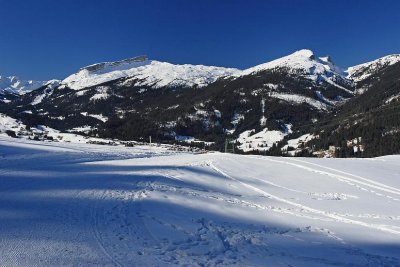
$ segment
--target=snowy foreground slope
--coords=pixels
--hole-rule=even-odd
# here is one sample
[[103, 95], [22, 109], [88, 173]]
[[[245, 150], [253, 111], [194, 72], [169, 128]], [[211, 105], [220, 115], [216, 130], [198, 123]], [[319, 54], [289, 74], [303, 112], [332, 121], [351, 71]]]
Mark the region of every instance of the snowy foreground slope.
[[400, 266], [400, 156], [391, 156], [373, 159], [307, 159], [243, 156], [215, 153], [195, 155], [179, 153], [156, 147], [118, 147], [65, 143], [51, 143], [31, 142], [0, 137], [0, 266], [167, 266], [171, 265], [206, 266], [222, 265], [233, 266]]

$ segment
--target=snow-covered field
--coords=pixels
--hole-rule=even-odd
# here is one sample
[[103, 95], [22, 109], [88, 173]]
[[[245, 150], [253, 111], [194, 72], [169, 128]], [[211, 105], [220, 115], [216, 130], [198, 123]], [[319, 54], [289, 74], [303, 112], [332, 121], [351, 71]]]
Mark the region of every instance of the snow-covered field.
[[0, 266], [167, 266], [171, 265], [204, 266], [224, 265], [237, 266], [400, 266], [400, 156], [390, 156], [373, 159], [325, 159], [281, 158], [213, 153], [195, 155], [171, 151], [164, 148], [139, 146], [130, 148], [68, 143], [47, 143], [13, 139], [1, 135], [0, 140]]

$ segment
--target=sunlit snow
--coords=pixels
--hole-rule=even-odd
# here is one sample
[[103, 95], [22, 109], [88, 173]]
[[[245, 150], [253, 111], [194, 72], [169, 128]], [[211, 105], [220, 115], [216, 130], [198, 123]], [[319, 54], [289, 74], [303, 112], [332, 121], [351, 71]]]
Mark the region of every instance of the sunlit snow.
[[400, 236], [400, 156], [389, 156], [373, 159], [301, 159], [209, 153], [196, 155], [172, 151], [165, 147], [149, 146], [122, 147], [67, 143], [36, 142], [10, 138], [0, 135], [0, 265], [5, 266], [273, 266], [399, 266]]

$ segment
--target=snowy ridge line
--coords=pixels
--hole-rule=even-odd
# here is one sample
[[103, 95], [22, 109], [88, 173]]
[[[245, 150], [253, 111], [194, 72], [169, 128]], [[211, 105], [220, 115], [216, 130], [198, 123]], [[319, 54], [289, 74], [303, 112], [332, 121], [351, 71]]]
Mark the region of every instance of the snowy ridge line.
[[385, 67], [393, 65], [399, 62], [400, 62], [400, 54], [391, 54], [393, 55], [388, 55], [377, 59], [372, 61], [349, 67], [345, 72], [346, 74], [347, 72], [347, 78], [349, 78], [356, 82], [362, 81], [363, 80], [369, 77], [375, 73], [377, 71]]
[[72, 89], [77, 90], [97, 85], [122, 78], [128, 78], [122, 83], [136, 83], [136, 85], [145, 85], [158, 88], [166, 86], [196, 86], [203, 87], [215, 81], [220, 78], [230, 76], [241, 71], [237, 69], [211, 66], [185, 64], [181, 65], [145, 59], [147, 60], [133, 62], [121, 61], [119, 63], [109, 62], [95, 64], [85, 68], [81, 68], [78, 72], [69, 76], [62, 81], [62, 85], [66, 86]]
[[[306, 206], [302, 205], [298, 203], [287, 200], [271, 194], [267, 192], [249, 184], [239, 180], [231, 176], [220, 169], [213, 164], [212, 161], [207, 162], [208, 166], [221, 175], [227, 178], [237, 182], [250, 189], [265, 196], [287, 204], [306, 210], [310, 212], [328, 217], [335, 220], [335, 221], [344, 223], [349, 224], [353, 224], [366, 227], [372, 229], [390, 233], [393, 234], [400, 235], [400, 231], [393, 230], [382, 225], [371, 224], [355, 220], [345, 218], [329, 212], [316, 209]], [[284, 162], [267, 159], [269, 161], [275, 162], [284, 163]]]
[[[277, 162], [283, 164], [291, 165], [308, 171], [317, 173], [344, 180], [348, 182], [352, 182], [361, 184], [365, 186], [369, 187], [383, 191], [395, 194], [400, 195], [399, 189], [395, 188], [393, 188], [394, 190], [372, 184], [354, 179], [352, 178], [336, 174], [320, 170], [318, 170], [302, 165], [294, 163], [281, 161], [280, 160], [266, 159], [268, 158], [262, 160], [265, 160], [273, 162]], [[389, 196], [385, 196], [387, 197], [397, 201], [400, 199], [396, 199]], [[376, 192], [371, 192], [374, 193]]]
[[372, 180], [353, 174], [339, 170], [329, 167], [323, 166], [319, 164], [313, 163], [298, 159], [290, 159], [288, 160], [304, 163], [315, 166], [323, 168], [334, 171], [340, 173], [350, 176], [352, 176], [373, 184], [384, 187], [390, 190], [394, 190], [399, 192], [396, 194], [400, 194], [400, 189], [390, 186], [386, 185], [382, 183], [376, 182]]
[[61, 83], [62, 86], [77, 90], [97, 85], [122, 78], [128, 78], [122, 83], [135, 83], [138, 85], [146, 85], [158, 88], [165, 86], [169, 87], [178, 86], [197, 86], [202, 87], [214, 82], [220, 78], [236, 78], [257, 73], [261, 71], [279, 68], [287, 69], [291, 73], [298, 74], [316, 82], [323, 80], [332, 85], [353, 95], [354, 93], [336, 82], [336, 78], [340, 76], [343, 81], [350, 82], [341, 69], [334, 65], [332, 61], [327, 57], [316, 58], [313, 51], [306, 49], [302, 49], [291, 54], [256, 66], [243, 70], [232, 68], [199, 65], [183, 64], [174, 64], [154, 60], [150, 60], [146, 57], [136, 57], [141, 59], [139, 61], [134, 58], [111, 62], [105, 62], [94, 64], [81, 68], [75, 73], [65, 78]]

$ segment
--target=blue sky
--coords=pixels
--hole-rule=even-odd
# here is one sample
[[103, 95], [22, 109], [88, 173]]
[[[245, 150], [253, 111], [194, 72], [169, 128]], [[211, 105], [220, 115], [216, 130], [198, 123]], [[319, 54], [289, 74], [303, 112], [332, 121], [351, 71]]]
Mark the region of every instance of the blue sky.
[[318, 55], [330, 55], [339, 66], [345, 67], [377, 58], [389, 54], [400, 53], [400, 1], [394, 0], [346, 0], [258, 0], [200, 0], [146, 0], [140, 1], [130, 0], [0, 0], [0, 75], [16, 75], [25, 79], [39, 79], [62, 78], [74, 72], [80, 67], [102, 61], [111, 61], [146, 54], [152, 59], [177, 63], [186, 63], [245, 68], [280, 57], [302, 48], [310, 48]]

